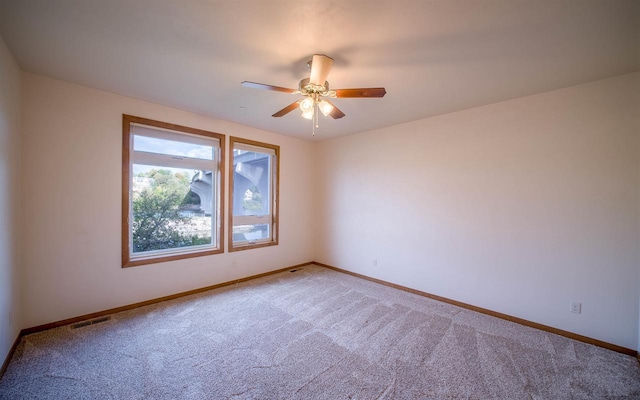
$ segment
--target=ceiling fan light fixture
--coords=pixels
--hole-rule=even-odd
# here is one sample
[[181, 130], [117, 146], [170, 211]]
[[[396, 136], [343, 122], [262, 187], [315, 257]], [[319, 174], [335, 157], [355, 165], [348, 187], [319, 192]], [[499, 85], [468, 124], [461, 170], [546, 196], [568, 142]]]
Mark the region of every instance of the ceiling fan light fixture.
[[310, 97], [306, 97], [306, 98], [301, 101], [300, 100], [299, 107], [303, 113], [308, 112], [309, 110], [313, 113], [314, 104], [314, 100]]
[[323, 100], [319, 102], [319, 108], [325, 117], [327, 116], [333, 111], [334, 107], [331, 103], [325, 100]]
[[312, 120], [314, 116], [314, 111], [313, 106], [311, 109], [303, 111], [301, 115], [302, 115], [302, 117], [308, 120]]

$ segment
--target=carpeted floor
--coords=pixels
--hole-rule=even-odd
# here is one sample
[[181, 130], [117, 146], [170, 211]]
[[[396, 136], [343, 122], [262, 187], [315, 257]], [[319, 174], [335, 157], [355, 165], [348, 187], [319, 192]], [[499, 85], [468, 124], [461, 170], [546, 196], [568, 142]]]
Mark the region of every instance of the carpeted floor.
[[112, 315], [111, 321], [75, 329], [65, 326], [23, 338], [0, 384], [0, 399], [418, 399], [640, 399], [640, 365], [635, 358], [414, 295], [317, 266], [306, 266], [294, 272], [286, 272], [204, 293]]

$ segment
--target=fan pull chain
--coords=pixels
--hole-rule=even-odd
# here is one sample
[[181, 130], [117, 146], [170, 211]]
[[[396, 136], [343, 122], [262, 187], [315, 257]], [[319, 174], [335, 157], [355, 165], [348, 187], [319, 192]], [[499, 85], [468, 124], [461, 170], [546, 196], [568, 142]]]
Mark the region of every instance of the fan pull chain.
[[313, 136], [315, 136], [315, 129], [318, 128], [319, 128], [318, 119], [318, 111], [319, 111], [317, 103], [314, 103], [315, 111], [314, 109], [312, 124], [313, 122], [312, 135]]

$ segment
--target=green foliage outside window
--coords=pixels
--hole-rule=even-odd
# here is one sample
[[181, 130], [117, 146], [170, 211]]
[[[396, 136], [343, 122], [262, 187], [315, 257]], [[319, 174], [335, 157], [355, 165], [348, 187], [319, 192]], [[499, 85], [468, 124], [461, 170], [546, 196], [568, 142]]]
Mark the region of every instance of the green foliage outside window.
[[133, 222], [132, 226], [133, 252], [140, 252], [176, 248], [211, 243], [211, 236], [205, 237], [188, 233], [189, 229], [190, 218], [182, 216], [180, 212], [182, 207], [193, 205], [197, 201], [199, 205], [199, 197], [190, 191], [190, 178], [182, 173], [173, 173], [169, 170], [162, 169], [158, 170], [153, 169], [144, 173], [136, 174], [140, 178], [147, 178], [146, 183], [141, 190], [137, 191], [134, 185], [133, 204]]

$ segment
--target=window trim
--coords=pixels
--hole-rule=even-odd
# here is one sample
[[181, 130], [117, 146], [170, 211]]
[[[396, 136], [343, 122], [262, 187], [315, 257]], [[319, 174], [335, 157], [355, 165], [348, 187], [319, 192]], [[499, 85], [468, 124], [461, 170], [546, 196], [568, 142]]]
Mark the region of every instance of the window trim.
[[[223, 253], [225, 244], [224, 237], [224, 226], [225, 220], [224, 216], [225, 186], [225, 144], [225, 135], [199, 129], [123, 114], [122, 171], [122, 217], [121, 234], [122, 268], [159, 263], [170, 261]], [[132, 186], [131, 182], [132, 142], [131, 127], [134, 123], [158, 128], [216, 139], [219, 143], [218, 160], [217, 177], [218, 195], [216, 205], [216, 218], [217, 228], [215, 232], [218, 238], [218, 248], [202, 250], [185, 248], [175, 249], [178, 254], [162, 255], [141, 259], [131, 259], [130, 252], [131, 243], [130, 230], [130, 198]]]
[[[246, 250], [278, 245], [279, 239], [279, 209], [280, 157], [280, 146], [237, 137], [230, 136], [229, 153], [229, 186], [228, 197], [228, 235], [229, 239], [228, 248], [229, 252], [241, 251]], [[235, 172], [233, 164], [234, 158], [234, 145], [237, 143], [270, 150], [274, 152], [275, 160], [271, 178], [276, 181], [272, 185], [271, 224], [271, 239], [267, 241], [261, 241], [239, 245], [234, 245], [233, 236], [233, 224], [234, 218], [233, 214], [234, 194], [234, 174]], [[252, 216], [246, 216], [252, 218], [257, 218]]]

